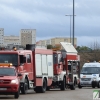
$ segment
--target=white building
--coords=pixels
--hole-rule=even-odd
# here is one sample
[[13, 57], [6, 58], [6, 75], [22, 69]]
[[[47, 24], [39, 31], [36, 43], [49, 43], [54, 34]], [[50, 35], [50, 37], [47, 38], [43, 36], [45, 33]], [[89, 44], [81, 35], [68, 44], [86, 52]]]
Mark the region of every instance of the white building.
[[3, 46], [4, 44], [4, 28], [0, 28], [0, 46]]
[[36, 44], [36, 29], [21, 29], [20, 31], [20, 35], [21, 45], [26, 46], [26, 44]]
[[20, 40], [19, 36], [11, 35], [7, 36], [4, 36], [4, 46], [6, 46], [10, 44], [16, 45], [20, 45], [21, 43], [20, 44]]
[[[66, 37], [54, 37], [56, 38], [52, 38], [50, 39], [37, 41], [37, 45], [44, 45], [42, 46], [52, 45], [53, 46], [60, 45], [60, 42], [69, 42], [70, 44], [70, 38]], [[74, 44], [75, 42], [74, 47], [77, 47], [77, 38], [74, 38]], [[72, 41], [72, 38], [71, 39]]]
[[51, 45], [51, 39], [46, 39], [48, 40], [41, 40], [36, 42], [36, 45], [40, 46], [44, 46]]
[[51, 45], [51, 39], [47, 39], [49, 40], [46, 40], [46, 45]]

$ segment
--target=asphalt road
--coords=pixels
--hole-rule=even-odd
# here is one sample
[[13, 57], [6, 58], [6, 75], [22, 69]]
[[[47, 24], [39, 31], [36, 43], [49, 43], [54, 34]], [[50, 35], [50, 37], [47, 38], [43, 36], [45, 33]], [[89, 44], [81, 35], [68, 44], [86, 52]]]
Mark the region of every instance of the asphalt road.
[[[97, 88], [93, 89], [91, 87], [87, 88], [89, 87], [87, 87], [80, 89], [76, 88], [75, 90], [66, 89], [65, 91], [61, 91], [58, 89], [54, 90], [46, 91], [46, 93], [36, 93], [33, 91], [32, 90], [28, 91], [28, 94], [24, 95], [20, 94], [20, 98], [19, 96], [18, 100], [93, 100], [93, 90], [97, 90]], [[0, 100], [17, 100], [13, 98], [15, 97], [14, 96], [4, 95], [0, 95]]]

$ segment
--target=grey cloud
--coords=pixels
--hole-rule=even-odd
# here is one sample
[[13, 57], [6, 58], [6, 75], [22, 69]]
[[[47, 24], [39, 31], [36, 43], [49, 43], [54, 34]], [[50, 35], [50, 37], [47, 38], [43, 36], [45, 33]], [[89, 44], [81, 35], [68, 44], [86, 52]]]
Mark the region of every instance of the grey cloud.
[[[14, 34], [19, 34], [20, 29], [25, 28], [35, 28], [37, 31], [37, 37], [40, 38], [50, 37], [63, 36], [67, 36], [68, 38], [70, 31], [70, 18], [69, 16], [65, 16], [65, 14], [72, 14], [73, 12], [73, 8], [72, 6], [73, 0], [19, 0], [9, 0], [9, 3], [8, 0], [0, 0], [0, 11], [3, 11], [1, 12], [0, 13], [0, 27], [4, 27], [5, 29], [5, 34], [16, 33]], [[100, 5], [100, 0], [75, 0], [75, 15], [76, 13], [75, 22], [75, 36], [79, 38], [81, 36], [98, 36], [99, 38], [100, 30], [100, 15], [99, 10], [100, 8], [99, 3]], [[12, 31], [10, 30], [9, 23], [10, 23], [12, 30]], [[83, 44], [81, 40], [80, 43], [82, 43]], [[88, 40], [91, 41], [91, 39]], [[86, 44], [85, 41], [84, 43]]]

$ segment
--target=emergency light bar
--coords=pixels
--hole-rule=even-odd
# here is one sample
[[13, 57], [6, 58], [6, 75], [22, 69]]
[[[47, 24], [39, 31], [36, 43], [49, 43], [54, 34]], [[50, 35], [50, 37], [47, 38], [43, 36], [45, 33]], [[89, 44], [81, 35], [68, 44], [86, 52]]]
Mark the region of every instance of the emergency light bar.
[[8, 66], [8, 67], [12, 66], [12, 63], [0, 63], [0, 66]]
[[[90, 63], [89, 59], [87, 62], [88, 63]], [[94, 63], [96, 63], [96, 61], [91, 62]], [[99, 62], [100, 64], [100, 61], [98, 61]]]
[[13, 50], [16, 51], [18, 49], [15, 47], [13, 47]]

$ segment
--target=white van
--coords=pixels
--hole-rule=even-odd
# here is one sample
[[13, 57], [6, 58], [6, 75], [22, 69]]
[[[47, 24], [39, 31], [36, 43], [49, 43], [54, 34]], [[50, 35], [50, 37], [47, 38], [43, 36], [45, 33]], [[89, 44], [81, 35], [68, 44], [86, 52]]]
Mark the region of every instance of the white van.
[[92, 63], [86, 63], [84, 64], [80, 73], [80, 79], [78, 85], [79, 88], [86, 87], [90, 86], [91, 87], [95, 88], [96, 87], [100, 88], [100, 63], [98, 62], [94, 62]]

